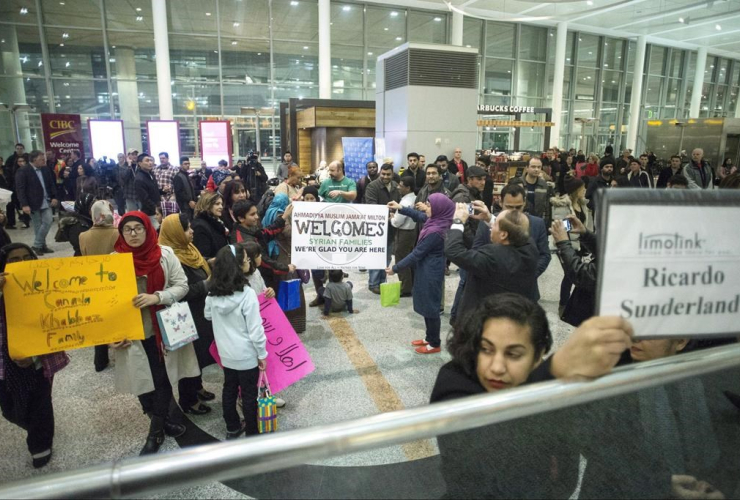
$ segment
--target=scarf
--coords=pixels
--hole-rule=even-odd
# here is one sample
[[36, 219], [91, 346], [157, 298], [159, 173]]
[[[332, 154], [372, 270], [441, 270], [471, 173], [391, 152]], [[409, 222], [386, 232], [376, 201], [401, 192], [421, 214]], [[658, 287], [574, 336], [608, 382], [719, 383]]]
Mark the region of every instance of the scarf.
[[426, 237], [432, 234], [438, 234], [444, 239], [452, 223], [456, 207], [455, 203], [442, 193], [433, 193], [428, 200], [431, 206], [432, 211], [432, 215], [424, 224], [423, 228], [420, 233], [417, 241], [420, 242]]
[[[277, 194], [274, 198], [263, 219], [262, 220], [262, 224], [263, 228], [267, 228], [274, 223], [278, 216], [284, 212], [290, 203], [290, 200], [286, 194]], [[279, 255], [279, 247], [277, 242], [273, 239], [268, 244], [268, 254], [272, 257]]]
[[[157, 233], [148, 216], [138, 210], [125, 213], [119, 224], [119, 237], [114, 246], [115, 251], [119, 253], [129, 253], [133, 254], [135, 273], [137, 277], [147, 276], [147, 294], [153, 294], [158, 291], [163, 291], [166, 285], [164, 271], [160, 261], [162, 254], [158, 241]], [[134, 249], [127, 244], [123, 235], [123, 229], [126, 223], [131, 221], [141, 222], [145, 229], [145, 242], [140, 246]], [[161, 354], [163, 350], [162, 338], [157, 319], [156, 312], [165, 306], [157, 305], [149, 307], [152, 320], [152, 326], [157, 340], [157, 344]]]
[[91, 210], [92, 221], [95, 227], [113, 227], [114, 219], [109, 202], [105, 200], [101, 200], [93, 203]]
[[160, 228], [159, 241], [159, 246], [168, 246], [172, 248], [179, 261], [184, 265], [193, 268], [202, 268], [209, 277], [211, 273], [209, 265], [195, 246], [188, 239], [181, 223], [179, 214], [174, 214], [168, 216], [164, 219]]
[[79, 216], [92, 223], [91, 214], [91, 208], [95, 201], [95, 196], [89, 193], [81, 193], [78, 197], [74, 205], [74, 210]]
[[318, 188], [314, 186], [307, 186], [303, 188], [303, 193], [304, 199], [307, 194], [312, 194], [316, 200], [317, 202], [320, 199], [319, 194]]

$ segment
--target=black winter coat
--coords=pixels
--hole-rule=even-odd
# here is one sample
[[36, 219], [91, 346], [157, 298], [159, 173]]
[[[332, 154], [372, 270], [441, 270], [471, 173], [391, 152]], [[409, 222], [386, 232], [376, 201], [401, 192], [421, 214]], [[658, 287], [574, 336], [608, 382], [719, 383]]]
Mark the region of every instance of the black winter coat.
[[145, 214], [151, 216], [155, 215], [155, 209], [161, 202], [158, 184], [151, 174], [140, 168], [136, 173], [134, 182], [137, 200], [141, 205], [141, 211]]
[[205, 259], [214, 258], [220, 249], [229, 244], [228, 231], [221, 221], [206, 213], [200, 213], [194, 219], [191, 225], [194, 233], [193, 242]]
[[212, 364], [215, 362], [209, 351], [210, 346], [214, 339], [213, 326], [211, 321], [206, 320], [204, 315], [205, 301], [208, 294], [207, 281], [207, 274], [202, 268], [194, 268], [181, 264], [187, 278], [189, 287], [188, 292], [183, 300], [187, 302], [193, 318], [199, 338], [193, 343], [199, 366], [201, 369]]
[[[566, 411], [558, 411], [456, 433], [438, 436], [441, 464], [440, 471], [447, 485], [446, 498], [565, 498], [571, 494], [577, 483], [579, 454], [569, 431], [571, 424]], [[485, 390], [474, 375], [470, 376], [454, 363], [450, 361], [440, 369], [431, 397], [431, 403], [445, 401], [484, 394]], [[552, 379], [549, 360], [542, 363], [529, 377], [527, 384]]]

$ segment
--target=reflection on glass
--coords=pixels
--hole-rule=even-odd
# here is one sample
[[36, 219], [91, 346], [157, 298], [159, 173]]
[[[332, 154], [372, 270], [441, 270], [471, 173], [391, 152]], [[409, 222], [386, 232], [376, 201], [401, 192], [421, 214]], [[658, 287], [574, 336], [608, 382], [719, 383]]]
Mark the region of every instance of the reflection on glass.
[[513, 24], [492, 22], [487, 21], [486, 36], [486, 55], [489, 57], [499, 57], [514, 58], [514, 41], [515, 27]]
[[486, 58], [485, 65], [485, 86], [484, 93], [510, 96], [511, 94], [513, 61], [509, 60]]
[[408, 39], [410, 42], [443, 44], [447, 42], [447, 32], [446, 27], [447, 19], [447, 15], [442, 13], [430, 13], [415, 11], [409, 11], [409, 30]]
[[79, 29], [72, 29], [60, 30], [56, 28], [45, 28], [51, 65], [52, 76], [57, 77], [76, 78], [80, 77], [107, 78], [102, 31], [95, 31]]

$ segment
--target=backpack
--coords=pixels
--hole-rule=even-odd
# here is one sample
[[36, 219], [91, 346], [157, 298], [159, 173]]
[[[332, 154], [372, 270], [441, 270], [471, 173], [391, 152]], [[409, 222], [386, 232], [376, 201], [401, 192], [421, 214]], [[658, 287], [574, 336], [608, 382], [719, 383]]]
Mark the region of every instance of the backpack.
[[273, 189], [268, 189], [263, 195], [257, 205], [257, 210], [260, 218], [264, 217], [267, 210], [270, 206], [275, 196]]

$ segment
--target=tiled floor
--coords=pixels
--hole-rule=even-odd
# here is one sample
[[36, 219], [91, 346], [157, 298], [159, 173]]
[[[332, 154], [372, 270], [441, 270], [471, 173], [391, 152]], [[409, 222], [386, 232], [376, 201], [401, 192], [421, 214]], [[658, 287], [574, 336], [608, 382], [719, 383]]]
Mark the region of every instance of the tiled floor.
[[[373, 415], [380, 412], [385, 395], [370, 392], [392, 388], [394, 408], [412, 407], [426, 404], [439, 368], [449, 359], [448, 354], [421, 356], [414, 353], [408, 342], [423, 335], [423, 320], [411, 310], [411, 299], [403, 299], [399, 307], [381, 309], [379, 297], [367, 291], [367, 274], [352, 272], [349, 279], [355, 283], [355, 307], [362, 312], [340, 320], [349, 327], [355, 348], [362, 349], [375, 365], [368, 367], [356, 366], [352, 353], [343, 348], [336, 336], [337, 322], [321, 319], [317, 307], [308, 310], [308, 328], [302, 338], [317, 368], [314, 373], [279, 394], [289, 403], [280, 414], [280, 427], [283, 431]], [[149, 423], [134, 396], [113, 392], [113, 367], [101, 373], [94, 372], [92, 348], [69, 352], [72, 364], [57, 376], [54, 385], [56, 428], [53, 460], [41, 471], [33, 470], [25, 443], [25, 432], [0, 418], [0, 482], [19, 479], [98, 464], [136, 455], [143, 444]], [[269, 487], [275, 481], [284, 484], [286, 478], [302, 477], [303, 489], [292, 491], [305, 497], [332, 497], [346, 485], [357, 485], [372, 478], [395, 476], [399, 491], [416, 491], [406, 478], [415, 477], [434, 465], [436, 457], [422, 458], [426, 454], [434, 454], [436, 444], [429, 442], [425, 451], [411, 451], [399, 446], [331, 459], [312, 466], [294, 469], [268, 479], [247, 479], [230, 483], [230, 487], [217, 483], [171, 492], [160, 497], [177, 498], [244, 498], [240, 491], [266, 498], [273, 496], [291, 496], [289, 489], [278, 493]], [[554, 255], [550, 266], [539, 282], [542, 295], [541, 305], [547, 310], [557, 346], [567, 337], [570, 327], [557, 320], [557, 303], [562, 270]], [[218, 396], [209, 415], [190, 418], [195, 425], [217, 439], [224, 439], [225, 428], [221, 415], [220, 394], [222, 375], [217, 366], [210, 366], [204, 372], [204, 385]], [[446, 284], [446, 312], [451, 308], [458, 280], [454, 269]], [[56, 252], [53, 257], [72, 256], [70, 245], [52, 243], [55, 227], [48, 239]], [[28, 229], [9, 231], [14, 241], [32, 242], [32, 231]], [[169, 437], [162, 450], [173, 450], [179, 445]], [[434, 496], [439, 486], [432, 480], [427, 489]], [[307, 301], [315, 296], [311, 285], [306, 285]], [[373, 371], [374, 383], [367, 382], [367, 371]], [[445, 326], [449, 318], [447, 313], [442, 319]], [[385, 484], [387, 495], [392, 484]], [[371, 494], [366, 490], [359, 497]], [[418, 457], [417, 463], [407, 462]]]

